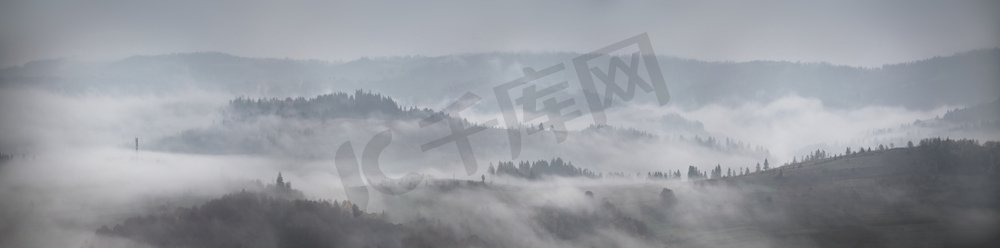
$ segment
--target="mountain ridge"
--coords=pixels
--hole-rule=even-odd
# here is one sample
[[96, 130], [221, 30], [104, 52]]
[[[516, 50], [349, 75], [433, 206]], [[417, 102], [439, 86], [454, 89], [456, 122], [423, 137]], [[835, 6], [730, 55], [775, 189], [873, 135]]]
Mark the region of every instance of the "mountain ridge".
[[[364, 58], [341, 63], [305, 60], [242, 57], [212, 52], [131, 57], [111, 63], [77, 63], [59, 60], [34, 62], [0, 71], [0, 87], [42, 87], [65, 92], [84, 92], [98, 90], [113, 92], [148, 92], [165, 93], [196, 89], [229, 94], [270, 97], [311, 96], [317, 93], [363, 88], [391, 95], [412, 105], [439, 105], [442, 98], [455, 98], [467, 91], [492, 96], [492, 87], [522, 77], [524, 67], [539, 69], [561, 63], [570, 65], [576, 53], [493, 53], [454, 55], [431, 57], [416, 56], [376, 58]], [[994, 69], [1000, 67], [1000, 49], [993, 48], [874, 68], [851, 67], [831, 64], [766, 61], [734, 62], [711, 62], [665, 56], [658, 56], [661, 71], [670, 90], [672, 104], [687, 108], [696, 108], [712, 104], [737, 105], [751, 101], [768, 101], [791, 95], [820, 99], [825, 105], [840, 108], [857, 108], [873, 105], [901, 106], [913, 109], [931, 109], [942, 106], [971, 106], [1000, 98], [1000, 73]], [[566, 80], [572, 82], [568, 91], [571, 96], [583, 98], [574, 73], [569, 69], [546, 80]], [[637, 94], [636, 103], [656, 102], [647, 94]], [[499, 107], [487, 100], [485, 110], [494, 110]], [[597, 60], [593, 65], [602, 65], [605, 60]]]

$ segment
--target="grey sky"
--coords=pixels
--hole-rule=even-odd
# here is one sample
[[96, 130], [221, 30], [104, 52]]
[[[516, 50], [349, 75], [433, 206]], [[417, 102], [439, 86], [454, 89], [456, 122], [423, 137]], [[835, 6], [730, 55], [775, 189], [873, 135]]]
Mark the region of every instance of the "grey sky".
[[914, 0], [868, 1], [507, 1], [274, 1], [259, 0], [221, 1], [180, 0], [176, 1], [116, 0], [95, 1], [24, 0], [5, 0], [0, 3], [0, 65], [7, 66], [41, 58], [114, 59], [131, 55], [202, 51], [220, 51], [243, 56], [345, 60], [366, 56], [425, 55], [501, 51], [588, 51], [641, 32], [648, 32], [659, 54], [709, 60], [758, 60], [824, 61], [839, 64], [870, 66], [913, 60], [976, 49], [1000, 46], [1000, 1], [930, 1]]

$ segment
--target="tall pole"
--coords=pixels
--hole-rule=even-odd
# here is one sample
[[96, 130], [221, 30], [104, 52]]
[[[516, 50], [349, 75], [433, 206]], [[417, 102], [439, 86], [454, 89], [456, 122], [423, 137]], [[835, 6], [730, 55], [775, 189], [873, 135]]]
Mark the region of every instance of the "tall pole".
[[138, 153], [139, 151], [139, 140], [137, 136], [135, 139], [135, 152]]

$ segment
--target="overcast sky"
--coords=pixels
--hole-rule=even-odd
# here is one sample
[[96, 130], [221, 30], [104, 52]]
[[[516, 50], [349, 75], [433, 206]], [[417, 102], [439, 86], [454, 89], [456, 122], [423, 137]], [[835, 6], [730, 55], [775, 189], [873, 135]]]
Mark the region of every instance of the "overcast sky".
[[557, 51], [586, 52], [642, 32], [648, 32], [658, 54], [708, 60], [766, 60], [821, 61], [847, 65], [874, 66], [1000, 46], [1000, 1], [932, 1], [910, 0], [876, 1], [636, 1], [362, 1], [357, 2], [250, 0], [220, 1], [188, 0], [160, 1], [130, 0], [81, 1], [39, 0], [1, 0], [0, 5], [0, 65], [9, 66], [40, 58], [115, 59], [132, 55], [203, 51], [219, 51], [243, 56], [348, 60], [364, 56], [429, 55], [500, 51]]

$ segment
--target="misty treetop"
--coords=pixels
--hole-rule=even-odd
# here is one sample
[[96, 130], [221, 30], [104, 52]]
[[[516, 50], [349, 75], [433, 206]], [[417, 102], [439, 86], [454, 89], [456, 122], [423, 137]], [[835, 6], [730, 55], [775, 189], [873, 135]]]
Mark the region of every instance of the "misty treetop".
[[613, 134], [614, 136], [629, 139], [652, 139], [657, 138], [657, 136], [649, 132], [633, 128], [619, 128], [604, 124], [592, 124], [585, 129], [581, 132], [588, 133], [594, 133]]
[[552, 176], [567, 177], [579, 177], [596, 178], [600, 176], [591, 170], [577, 167], [570, 162], [565, 161], [561, 158], [555, 158], [551, 160], [523, 161], [518, 162], [516, 167], [514, 161], [499, 161], [495, 167], [491, 164], [488, 170], [491, 174], [499, 176], [508, 176], [534, 180]]
[[349, 118], [365, 118], [377, 115], [398, 118], [422, 118], [432, 115], [434, 111], [427, 109], [420, 109], [413, 107], [402, 107], [390, 97], [375, 93], [358, 90], [352, 94], [341, 92], [321, 95], [311, 98], [300, 97], [279, 99], [275, 98], [263, 99], [254, 99], [241, 97], [230, 101], [229, 106], [226, 112], [229, 118], [235, 120], [247, 120], [265, 116], [274, 116], [284, 118], [326, 119]]
[[672, 171], [661, 172], [663, 171], [647, 172], [647, 179], [671, 180], [675, 180], [683, 178], [682, 177], [680, 170], [678, 170], [671, 172]]

